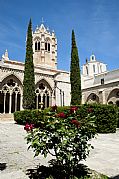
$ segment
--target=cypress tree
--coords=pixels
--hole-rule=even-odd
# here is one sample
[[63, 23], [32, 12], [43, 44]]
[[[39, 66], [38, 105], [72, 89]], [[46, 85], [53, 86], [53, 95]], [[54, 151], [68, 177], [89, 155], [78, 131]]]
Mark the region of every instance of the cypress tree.
[[71, 105], [77, 105], [81, 104], [81, 84], [80, 69], [79, 63], [78, 50], [76, 44], [74, 30], [72, 30], [72, 42], [71, 57], [70, 73], [71, 92]]
[[24, 73], [23, 88], [23, 108], [26, 109], [35, 109], [35, 81], [34, 72], [33, 55], [33, 51], [32, 44], [33, 46], [32, 37], [32, 24], [31, 19], [30, 19], [27, 32], [27, 35], [26, 50], [25, 67]]

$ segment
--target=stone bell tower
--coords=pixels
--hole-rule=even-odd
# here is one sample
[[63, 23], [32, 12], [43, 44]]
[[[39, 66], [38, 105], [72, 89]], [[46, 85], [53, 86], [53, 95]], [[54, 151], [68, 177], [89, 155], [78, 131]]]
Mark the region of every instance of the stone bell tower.
[[45, 24], [41, 24], [39, 28], [38, 25], [36, 29], [34, 33], [33, 31], [33, 52], [34, 52], [33, 56], [34, 66], [39, 66], [51, 68], [57, 69], [57, 41], [54, 31], [50, 32], [48, 28], [46, 29], [44, 25]]

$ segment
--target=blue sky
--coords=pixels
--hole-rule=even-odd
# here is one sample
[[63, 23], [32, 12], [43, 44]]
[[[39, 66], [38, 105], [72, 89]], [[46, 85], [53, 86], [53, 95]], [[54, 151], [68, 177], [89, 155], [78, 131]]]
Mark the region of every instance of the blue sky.
[[58, 41], [58, 68], [69, 71], [70, 67], [71, 51], [71, 32], [74, 28], [77, 43], [80, 61], [80, 66], [85, 63], [85, 59], [90, 57], [93, 52], [99, 60], [107, 64], [109, 70], [119, 68], [119, 0], [41, 0], [4, 0], [0, 0], [0, 57], [4, 53], [5, 49], [8, 49], [10, 59], [12, 59], [20, 61], [24, 61], [25, 57], [25, 44], [26, 34], [28, 23], [31, 16], [32, 20], [33, 30], [35, 30], [36, 26], [41, 24], [42, 16], [44, 19], [44, 23], [47, 28], [48, 26], [50, 30], [54, 30], [56, 34]]

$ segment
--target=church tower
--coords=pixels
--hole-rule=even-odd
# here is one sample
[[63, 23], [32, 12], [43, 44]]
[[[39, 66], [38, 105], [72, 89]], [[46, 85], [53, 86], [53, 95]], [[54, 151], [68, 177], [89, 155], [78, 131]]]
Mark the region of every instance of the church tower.
[[34, 52], [33, 56], [34, 66], [40, 66], [44, 67], [57, 69], [57, 41], [54, 31], [50, 32], [48, 28], [46, 29], [44, 25], [45, 24], [41, 24], [39, 28], [38, 25], [36, 29], [34, 33], [33, 31], [33, 52]]
[[94, 54], [93, 53], [90, 57], [90, 60], [86, 59], [86, 64], [83, 65], [83, 71], [82, 72], [83, 76], [89, 78], [90, 77], [94, 77], [96, 75], [103, 73], [107, 71], [107, 65], [97, 60]]

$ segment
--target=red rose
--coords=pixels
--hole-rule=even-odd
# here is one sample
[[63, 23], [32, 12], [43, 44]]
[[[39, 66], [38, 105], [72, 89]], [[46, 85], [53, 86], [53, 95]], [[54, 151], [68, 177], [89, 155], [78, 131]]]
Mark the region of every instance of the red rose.
[[78, 120], [74, 119], [72, 119], [71, 122], [73, 124], [77, 127], [79, 128], [80, 126], [80, 122]]
[[65, 118], [66, 116], [67, 115], [62, 112], [57, 115], [57, 116], [61, 118]]
[[30, 131], [34, 128], [34, 124], [29, 124], [27, 123], [24, 128], [24, 130], [29, 131]]
[[70, 109], [70, 113], [75, 113], [76, 112], [78, 108], [76, 106], [72, 106]]

